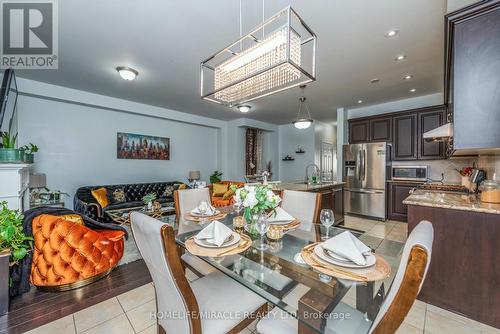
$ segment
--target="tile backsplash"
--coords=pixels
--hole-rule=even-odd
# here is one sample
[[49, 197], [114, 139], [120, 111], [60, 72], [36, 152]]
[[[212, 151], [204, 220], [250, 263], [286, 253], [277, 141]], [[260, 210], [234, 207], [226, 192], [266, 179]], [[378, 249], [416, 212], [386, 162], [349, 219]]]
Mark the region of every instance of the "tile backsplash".
[[472, 166], [475, 161], [478, 168], [486, 170], [487, 178], [490, 179], [500, 180], [500, 155], [496, 156], [483, 156], [476, 158], [453, 158], [445, 160], [432, 160], [410, 161], [393, 161], [391, 165], [429, 165], [429, 178], [437, 181], [441, 180], [441, 174], [444, 173], [444, 182], [449, 183], [461, 183], [461, 177], [457, 170], [464, 168], [462, 167]]

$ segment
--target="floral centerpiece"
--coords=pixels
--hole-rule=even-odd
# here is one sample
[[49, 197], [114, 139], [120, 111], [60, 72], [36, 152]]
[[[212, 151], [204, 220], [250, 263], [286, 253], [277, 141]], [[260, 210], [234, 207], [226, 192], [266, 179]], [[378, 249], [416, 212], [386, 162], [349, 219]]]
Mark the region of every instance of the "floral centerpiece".
[[255, 225], [260, 215], [266, 214], [271, 211], [274, 211], [281, 201], [281, 198], [272, 191], [272, 186], [266, 185], [261, 185], [257, 186], [244, 186], [243, 188], [233, 189], [235, 192], [234, 198], [236, 205], [244, 208], [244, 213], [243, 215], [247, 223], [247, 231], [251, 234], [258, 234]]

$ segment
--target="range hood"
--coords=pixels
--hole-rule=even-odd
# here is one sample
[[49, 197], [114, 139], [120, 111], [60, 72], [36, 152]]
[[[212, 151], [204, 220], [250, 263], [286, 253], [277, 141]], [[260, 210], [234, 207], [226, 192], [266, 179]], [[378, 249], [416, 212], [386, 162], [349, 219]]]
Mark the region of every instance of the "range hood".
[[423, 133], [423, 136], [424, 140], [429, 141], [448, 141], [452, 136], [453, 138], [453, 123], [447, 123], [445, 124], [432, 130]]

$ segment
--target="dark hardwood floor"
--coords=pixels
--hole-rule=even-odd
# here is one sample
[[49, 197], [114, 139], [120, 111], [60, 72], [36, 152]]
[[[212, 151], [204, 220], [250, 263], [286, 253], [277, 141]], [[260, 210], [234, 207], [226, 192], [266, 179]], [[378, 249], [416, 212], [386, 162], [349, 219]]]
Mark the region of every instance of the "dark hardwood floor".
[[31, 291], [22, 295], [12, 299], [10, 305], [10, 310], [7, 315], [0, 317], [0, 333], [22, 333], [68, 315], [128, 291], [153, 281], [143, 260], [139, 260], [134, 262], [124, 265], [118, 267], [114, 270], [106, 277], [85, 287], [65, 292], [42, 292], [33, 287]]

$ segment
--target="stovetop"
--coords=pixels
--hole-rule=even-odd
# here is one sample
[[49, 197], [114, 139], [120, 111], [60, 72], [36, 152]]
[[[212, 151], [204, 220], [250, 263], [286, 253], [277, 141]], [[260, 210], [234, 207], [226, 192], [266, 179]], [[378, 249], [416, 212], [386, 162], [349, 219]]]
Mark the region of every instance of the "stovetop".
[[426, 183], [419, 185], [418, 188], [419, 189], [430, 191], [444, 192], [457, 193], [469, 193], [469, 188], [468, 190], [465, 186], [459, 185], [450, 184], [432, 183]]

